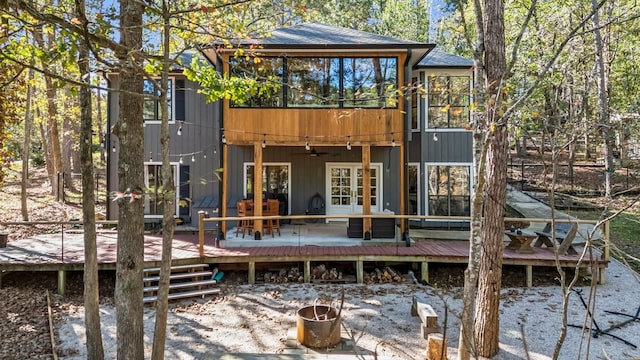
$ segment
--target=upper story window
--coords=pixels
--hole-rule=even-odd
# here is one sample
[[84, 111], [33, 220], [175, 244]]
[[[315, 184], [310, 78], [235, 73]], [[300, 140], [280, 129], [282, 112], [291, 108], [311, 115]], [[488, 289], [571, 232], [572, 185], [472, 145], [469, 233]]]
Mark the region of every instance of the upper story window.
[[397, 87], [397, 57], [381, 58], [373, 57], [351, 58], [327, 57], [293, 57], [291, 58], [262, 58], [258, 61], [247, 60], [246, 58], [231, 59], [231, 75], [254, 78], [268, 86], [252, 88], [245, 101], [232, 101], [231, 106], [236, 107], [285, 107], [328, 108], [397, 108], [397, 101], [388, 101], [394, 97]]
[[469, 123], [470, 119], [469, 105], [470, 105], [470, 76], [429, 76], [428, 81], [428, 128], [463, 128]]
[[[156, 85], [157, 82], [159, 85], [159, 79], [155, 82], [145, 78], [143, 86], [143, 94], [145, 94], [143, 112], [144, 122], [161, 121], [160, 90]], [[168, 108], [170, 116], [169, 121], [175, 121], [174, 114], [172, 107], [172, 99], [174, 98], [173, 89], [173, 79], [169, 79], [168, 86], [167, 96]]]

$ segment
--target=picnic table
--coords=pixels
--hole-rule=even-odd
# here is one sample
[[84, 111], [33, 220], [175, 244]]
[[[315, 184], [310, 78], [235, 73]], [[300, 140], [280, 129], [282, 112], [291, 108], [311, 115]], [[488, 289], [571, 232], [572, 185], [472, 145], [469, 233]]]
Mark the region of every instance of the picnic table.
[[538, 238], [538, 234], [530, 231], [524, 230], [508, 230], [504, 232], [510, 240], [510, 243], [506, 247], [506, 248], [514, 250], [519, 253], [535, 253], [535, 251], [531, 244], [534, 240]]

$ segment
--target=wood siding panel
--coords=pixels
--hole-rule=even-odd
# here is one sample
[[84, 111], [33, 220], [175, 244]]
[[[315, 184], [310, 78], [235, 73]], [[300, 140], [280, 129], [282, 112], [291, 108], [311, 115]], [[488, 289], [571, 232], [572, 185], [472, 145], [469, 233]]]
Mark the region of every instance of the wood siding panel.
[[249, 144], [265, 140], [268, 144], [291, 145], [304, 145], [306, 138], [310, 143], [333, 145], [345, 144], [348, 138], [354, 146], [365, 142], [374, 145], [390, 145], [392, 138], [399, 142], [403, 140], [403, 113], [397, 109], [277, 109], [273, 108], [265, 109], [229, 108], [225, 122], [224, 129], [228, 144]]

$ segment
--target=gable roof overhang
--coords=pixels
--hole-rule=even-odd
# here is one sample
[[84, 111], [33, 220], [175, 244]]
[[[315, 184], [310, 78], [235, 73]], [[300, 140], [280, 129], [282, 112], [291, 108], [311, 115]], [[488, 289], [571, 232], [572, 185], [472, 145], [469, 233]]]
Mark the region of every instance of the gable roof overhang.
[[306, 23], [288, 27], [279, 28], [263, 36], [235, 41], [230, 44], [214, 44], [202, 52], [213, 62], [218, 62], [220, 53], [234, 53], [238, 48], [245, 49], [251, 49], [257, 53], [264, 55], [284, 55], [291, 54], [302, 55], [306, 53], [316, 53], [320, 52], [354, 54], [372, 52], [408, 52], [407, 66], [415, 67], [435, 45], [399, 39], [395, 38], [352, 29], [315, 23]]
[[475, 65], [473, 60], [456, 55], [447, 53], [438, 47], [435, 47], [422, 58], [415, 66], [416, 69], [425, 68], [447, 68], [470, 69]]

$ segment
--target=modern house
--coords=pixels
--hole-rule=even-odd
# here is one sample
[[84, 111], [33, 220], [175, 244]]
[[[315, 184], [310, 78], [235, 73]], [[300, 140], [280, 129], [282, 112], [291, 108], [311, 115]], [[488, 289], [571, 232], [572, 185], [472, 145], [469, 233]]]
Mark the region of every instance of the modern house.
[[[250, 50], [240, 57], [235, 56], [237, 48], [212, 47], [202, 53], [222, 73], [252, 77], [269, 85], [261, 92], [248, 95], [246, 101], [223, 100], [208, 104], [198, 90], [198, 84], [189, 81], [178, 71], [171, 75], [171, 150], [177, 193], [181, 200], [175, 215], [188, 223], [195, 222], [197, 211], [220, 209], [219, 216], [234, 216], [237, 201], [248, 198], [259, 204], [266, 198], [277, 198], [281, 201], [280, 214], [330, 214], [330, 221], [344, 221], [352, 214], [382, 214], [468, 216], [473, 177], [471, 132], [464, 129], [471, 120], [470, 110], [473, 61], [440, 51], [435, 45], [402, 40], [345, 28], [309, 23], [275, 30], [267, 37], [241, 41], [237, 46]], [[160, 178], [160, 132], [158, 102], [149, 98], [145, 104], [145, 150], [148, 155], [145, 174], [148, 189], [156, 189]], [[108, 167], [108, 190], [117, 191], [118, 139], [110, 133], [107, 138], [110, 155]], [[398, 222], [402, 232], [410, 226], [454, 228], [467, 226], [463, 222], [419, 219]], [[151, 194], [145, 198], [145, 216], [151, 221], [161, 218], [162, 209]], [[118, 117], [118, 93], [113, 92], [109, 107], [109, 128]], [[371, 219], [364, 218], [361, 225], [362, 237], [371, 236]], [[109, 202], [108, 218], [117, 218], [117, 204]], [[144, 92], [156, 93], [152, 82], [146, 82]], [[118, 76], [110, 77], [112, 88], [118, 88]], [[261, 233], [261, 222], [255, 222], [255, 232]], [[256, 207], [255, 216], [261, 215], [261, 207]]]

